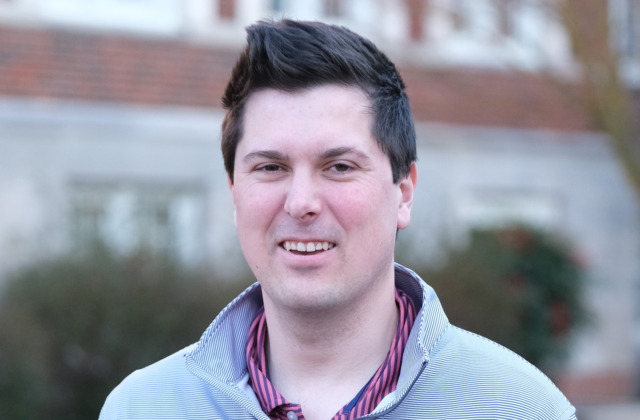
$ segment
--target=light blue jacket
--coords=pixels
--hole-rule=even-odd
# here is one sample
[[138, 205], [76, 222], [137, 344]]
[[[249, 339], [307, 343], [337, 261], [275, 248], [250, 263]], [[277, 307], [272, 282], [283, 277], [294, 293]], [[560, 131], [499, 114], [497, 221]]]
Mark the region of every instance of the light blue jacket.
[[[364, 418], [387, 419], [544, 419], [553, 420], [576, 419], [574, 407], [545, 375], [516, 354], [489, 340], [453, 326], [449, 323], [433, 290], [414, 273], [396, 264], [396, 285], [403, 290], [417, 303], [422, 303], [403, 356], [403, 364], [396, 391], [384, 398], [374, 412]], [[108, 397], [100, 415], [99, 420], [238, 419], [269, 419], [262, 411], [250, 386], [244, 357], [246, 336], [255, 313], [262, 303], [260, 286], [254, 283], [221, 312], [205, 332], [199, 342], [127, 377]]]

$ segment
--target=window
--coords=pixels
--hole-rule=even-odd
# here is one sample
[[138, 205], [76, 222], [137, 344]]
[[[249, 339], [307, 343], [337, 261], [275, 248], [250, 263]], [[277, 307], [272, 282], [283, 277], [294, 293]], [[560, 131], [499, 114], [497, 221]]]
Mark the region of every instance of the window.
[[497, 21], [496, 24], [496, 31], [498, 36], [506, 38], [512, 38], [515, 34], [514, 23], [515, 11], [514, 0], [494, 0], [494, 4]]
[[325, 16], [335, 18], [344, 16], [343, 4], [343, 0], [324, 0], [324, 12]]
[[624, 44], [625, 47], [623, 53], [626, 57], [640, 59], [640, 0], [628, 0], [628, 12], [626, 15], [626, 25], [627, 29]]
[[625, 81], [634, 87], [640, 86], [640, 0], [611, 0], [609, 4], [609, 28], [611, 32], [611, 36], [620, 59], [620, 67], [621, 75]]
[[470, 30], [472, 25], [471, 12], [468, 7], [468, 2], [464, 0], [453, 0], [450, 7], [450, 20], [454, 31], [459, 32], [466, 32]]
[[288, 4], [287, 0], [271, 0], [271, 11], [274, 12], [280, 13], [281, 12], [285, 12], [287, 9]]
[[448, 7], [448, 16], [450, 27], [454, 33], [476, 36], [480, 36], [489, 40], [491, 36], [495, 36], [499, 38], [512, 38], [516, 33], [517, 18], [521, 17], [522, 0], [477, 0], [473, 2], [466, 0], [449, 0]]
[[186, 185], [173, 185], [95, 182], [73, 182], [70, 188], [70, 217], [71, 239], [74, 246], [81, 249], [96, 243], [104, 244], [121, 253], [125, 254], [141, 249], [172, 255], [187, 263], [196, 263], [200, 258], [201, 240], [199, 236], [204, 212], [203, 194], [198, 187]]

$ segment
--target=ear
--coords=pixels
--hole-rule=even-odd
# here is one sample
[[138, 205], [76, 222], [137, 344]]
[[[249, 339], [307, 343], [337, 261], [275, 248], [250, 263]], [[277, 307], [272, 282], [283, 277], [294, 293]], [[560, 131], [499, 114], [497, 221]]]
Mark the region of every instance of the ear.
[[411, 166], [410, 173], [403, 179], [398, 182], [399, 200], [397, 226], [398, 229], [404, 229], [409, 225], [414, 192], [417, 182], [417, 170], [414, 162]]

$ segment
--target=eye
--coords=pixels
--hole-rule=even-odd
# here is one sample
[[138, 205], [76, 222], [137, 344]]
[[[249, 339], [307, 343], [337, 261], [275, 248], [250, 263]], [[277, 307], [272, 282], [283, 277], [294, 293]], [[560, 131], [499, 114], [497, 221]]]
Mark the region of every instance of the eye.
[[350, 162], [342, 161], [334, 162], [329, 165], [327, 170], [331, 173], [338, 175], [344, 175], [352, 172], [356, 170], [357, 166]]
[[332, 168], [337, 172], [347, 172], [353, 168], [352, 166], [342, 162], [341, 162], [333, 165]]
[[281, 170], [281, 166], [277, 164], [273, 163], [267, 163], [269, 164], [264, 164], [257, 167], [256, 169], [257, 171], [270, 172], [275, 172]]

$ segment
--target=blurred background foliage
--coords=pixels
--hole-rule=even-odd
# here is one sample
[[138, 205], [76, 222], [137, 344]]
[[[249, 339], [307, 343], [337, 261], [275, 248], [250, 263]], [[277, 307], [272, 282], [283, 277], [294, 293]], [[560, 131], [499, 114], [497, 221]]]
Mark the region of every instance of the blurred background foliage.
[[497, 229], [472, 231], [466, 247], [452, 249], [444, 265], [436, 269], [424, 269], [419, 273], [435, 290], [451, 323], [494, 340], [517, 353], [552, 376], [554, 370], [567, 356], [569, 341], [574, 330], [588, 324], [589, 316], [584, 302], [585, 278], [579, 262], [573, 254], [571, 246], [546, 233], [522, 226], [513, 226]]
[[196, 341], [219, 311], [247, 286], [248, 282], [217, 282], [214, 274], [205, 274], [185, 269], [170, 258], [141, 252], [122, 258], [101, 246], [78, 257], [65, 257], [34, 265], [20, 271], [9, 279], [0, 297], [0, 419], [96, 419], [107, 395], [121, 380], [133, 371], [163, 358]]
[[[0, 295], [0, 419], [95, 419], [108, 393], [129, 373], [156, 361], [196, 341], [219, 311], [250, 283], [248, 279], [231, 282], [218, 282], [214, 273], [205, 274], [183, 268], [170, 258], [141, 252], [125, 257], [118, 256], [102, 246], [80, 256], [60, 258], [35, 264], [16, 273], [7, 282]], [[452, 323], [491, 338], [543, 368], [564, 355], [569, 333], [586, 319], [582, 302], [583, 276], [568, 247], [535, 230], [517, 227], [508, 229], [474, 232], [467, 247], [451, 251], [446, 264], [438, 269], [424, 269], [420, 274], [435, 288]]]

